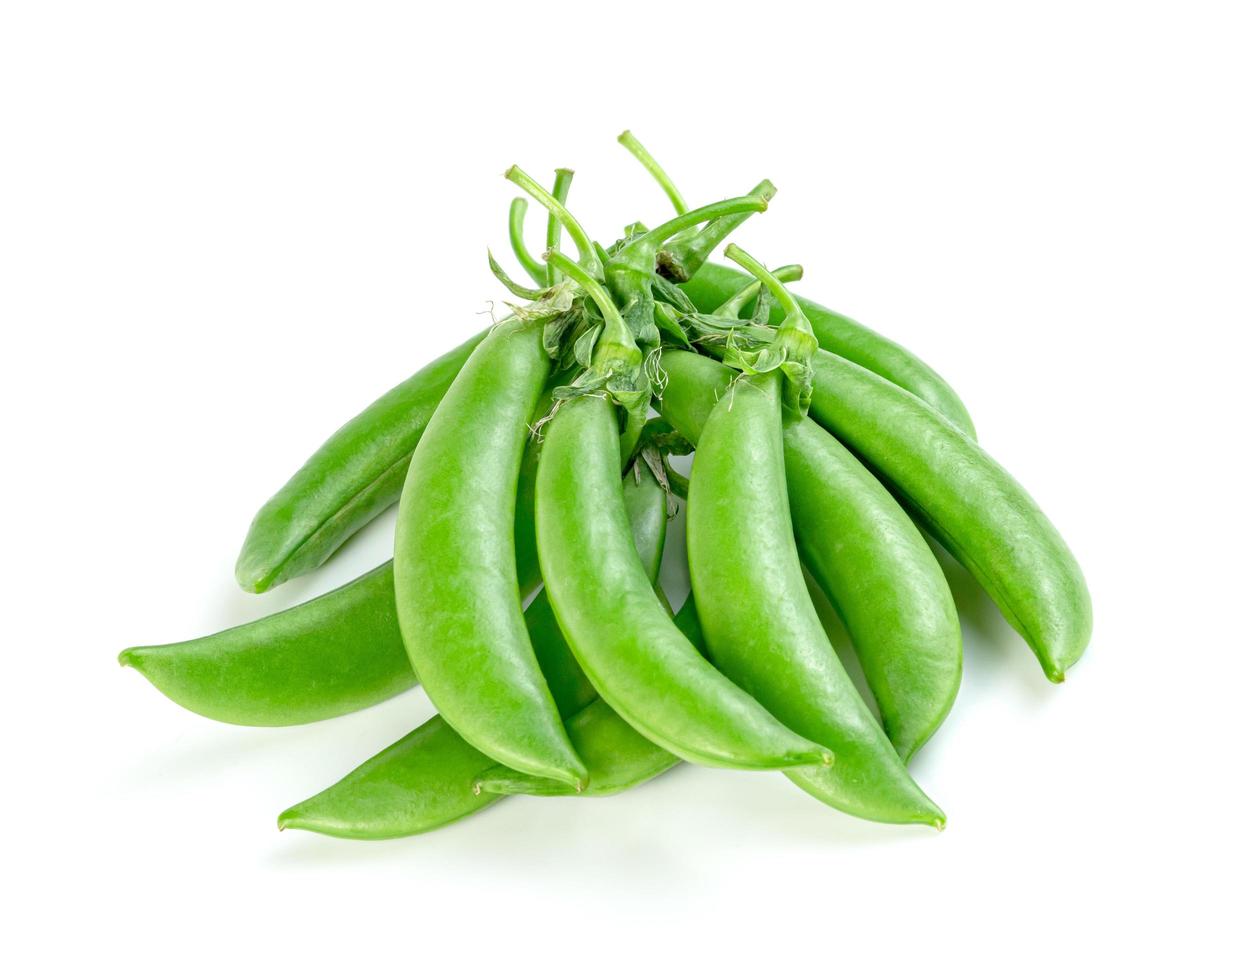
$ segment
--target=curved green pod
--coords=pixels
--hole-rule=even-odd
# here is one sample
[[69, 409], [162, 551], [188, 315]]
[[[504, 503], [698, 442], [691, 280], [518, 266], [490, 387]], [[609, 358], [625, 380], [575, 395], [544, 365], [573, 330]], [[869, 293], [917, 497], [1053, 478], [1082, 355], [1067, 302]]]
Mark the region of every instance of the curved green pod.
[[[336, 717], [379, 703], [417, 683], [398, 625], [394, 595], [392, 562], [388, 561], [340, 588], [269, 616], [208, 636], [171, 644], [130, 647], [119, 656], [120, 663], [137, 669], [161, 692], [185, 708], [218, 721], [249, 726], [279, 726], [301, 724]], [[539, 582], [533, 520], [537, 443], [530, 439], [520, 473], [515, 522], [517, 572], [522, 593], [528, 594]]]
[[514, 527], [518, 480], [531, 417], [549, 377], [552, 364], [542, 342], [543, 323], [513, 320], [499, 324], [475, 350], [447, 392], [415, 450], [401, 496], [395, 536], [394, 581], [399, 624], [408, 655], [430, 698], [448, 723], [478, 750], [520, 771], [582, 785], [588, 776], [570, 743], [525, 629], [516, 562]]
[[792, 527], [786, 487], [779, 371], [752, 377], [741, 376], [715, 405], [698, 439], [689, 485], [687, 528], [690, 579], [710, 657], [718, 669], [750, 693], [785, 725], [835, 752], [835, 767], [791, 769], [785, 774], [814, 797], [850, 814], [887, 823], [925, 823], [942, 828], [945, 816], [917, 786], [858, 693], [830, 643], [806, 587]]
[[566, 402], [547, 427], [537, 483], [537, 532], [539, 556], [545, 585], [565, 637], [599, 695], [634, 728], [650, 740], [689, 761], [739, 768], [766, 769], [821, 762], [830, 755], [825, 749], [785, 728], [752, 698], [709, 665], [674, 625], [628, 543], [627, 519], [616, 480], [620, 443], [615, 407], [603, 398], [583, 397]]
[[392, 562], [387, 562], [334, 591], [265, 618], [208, 636], [178, 643], [127, 648], [118, 658], [123, 665], [135, 668], [172, 701], [203, 716], [232, 724], [267, 726], [297, 725], [342, 715], [383, 701], [417, 684], [401, 640], [394, 603]]
[[[865, 676], [879, 706], [884, 728], [901, 759], [907, 761], [945, 719], [958, 690], [962, 668], [962, 639], [956, 609], [944, 575], [921, 533], [887, 490], [846, 448], [811, 419], [788, 417], [783, 424], [784, 467], [792, 522], [801, 559], [842, 619], [857, 652]], [[668, 379], [661, 402], [662, 413], [690, 442], [697, 443], [709, 416], [736, 373], [717, 361], [686, 351], [666, 351], [661, 364]]]
[[815, 383], [810, 415], [853, 450], [916, 512], [935, 536], [971, 573], [995, 601], [1005, 618], [1028, 641], [1049, 680], [1060, 682], [1086, 649], [1092, 630], [1092, 602], [1081, 569], [1060, 534], [1018, 482], [973, 440], [919, 398], [842, 357], [823, 350], [814, 356]]
[[[947, 382], [927, 364], [903, 347], [863, 325], [810, 300], [798, 297], [799, 304], [809, 320], [820, 347], [856, 363], [916, 395], [973, 438], [975, 431], [971, 418], [960, 398]], [[710, 313], [750, 283], [752, 278], [741, 271], [707, 262], [690, 281], [680, 285], [700, 311]], [[777, 306], [771, 313], [771, 322], [777, 324], [782, 318], [782, 312]]]
[[[498, 801], [497, 794], [473, 791], [476, 777], [495, 762], [470, 745], [437, 715], [323, 791], [285, 810], [278, 819], [280, 829], [300, 829], [351, 839], [387, 839], [424, 833], [459, 819]], [[597, 698], [562, 636], [544, 591], [539, 591], [524, 613], [528, 634], [561, 715], [571, 718]], [[640, 467], [624, 479], [622, 490], [638, 557], [652, 581], [658, 574], [665, 538], [667, 518], [667, 497], [647, 469]]]
[[[682, 760], [643, 737], [602, 700], [596, 699], [567, 720], [567, 728], [574, 745], [589, 770], [589, 782], [583, 796], [613, 795], [645, 782], [679, 764]], [[495, 764], [479, 774], [475, 784], [480, 791], [493, 794], [549, 796], [576, 795], [569, 787], [556, 781], [534, 777]], [[704, 645], [693, 598], [691, 594], [672, 621], [697, 649], [704, 653]]]
[[235, 574], [240, 587], [257, 594], [320, 566], [353, 534], [398, 500], [412, 452], [439, 403], [472, 352], [486, 336], [488, 330], [473, 337], [400, 383], [335, 432], [255, 515], [237, 560]]

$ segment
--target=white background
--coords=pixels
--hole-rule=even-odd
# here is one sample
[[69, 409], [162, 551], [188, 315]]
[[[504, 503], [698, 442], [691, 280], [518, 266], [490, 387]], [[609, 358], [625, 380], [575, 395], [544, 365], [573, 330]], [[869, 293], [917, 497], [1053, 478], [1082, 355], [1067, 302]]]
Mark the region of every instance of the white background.
[[[480, 971], [670, 975], [675, 971], [852, 976], [1144, 975], [1242, 976], [1230, 929], [1241, 927], [1244, 536], [1241, 481], [1247, 232], [1243, 30], [1232, 3], [859, 4], [275, 4], [12, 2], [0, 14], [0, 309], [4, 446], [3, 870], [8, 976], [116, 967], [131, 976], [455, 976]], [[914, 773], [950, 816], [946, 832], [873, 826], [822, 808], [777, 776], [683, 769], [615, 800], [520, 800], [424, 838], [368, 845], [275, 831], [275, 816], [423, 721], [431, 709], [420, 691], [352, 717], [285, 731], [221, 727], [176, 708], [113, 658], [124, 645], [182, 639], [271, 612], [329, 589], [388, 556], [391, 521], [380, 521], [320, 572], [256, 599], [233, 587], [232, 562], [253, 511], [337, 425], [426, 361], [481, 327], [500, 292], [485, 269], [485, 245], [505, 252], [506, 166], [577, 168], [572, 208], [605, 241], [629, 220], [664, 216], [665, 199], [613, 139], [631, 125], [696, 202], [739, 193], [767, 175], [781, 193], [738, 239], [767, 263], [804, 262], [804, 291], [898, 339], [934, 364], [964, 396], [986, 445], [1038, 498], [1083, 562], [1097, 606], [1093, 646], [1062, 689], [1047, 685], [1028, 651], [971, 589], [965, 593], [966, 679], [952, 718], [916, 762]]]

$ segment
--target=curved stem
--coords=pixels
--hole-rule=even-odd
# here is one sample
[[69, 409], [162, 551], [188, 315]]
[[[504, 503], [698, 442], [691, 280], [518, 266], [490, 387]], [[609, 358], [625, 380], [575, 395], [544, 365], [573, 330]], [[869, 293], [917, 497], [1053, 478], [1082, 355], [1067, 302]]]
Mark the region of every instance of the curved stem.
[[539, 299], [544, 294], [542, 289], [525, 287], [511, 279], [495, 258], [490, 250], [488, 257], [490, 269], [497, 279], [515, 296], [531, 301]]
[[631, 335], [609, 293], [584, 267], [557, 250], [551, 250], [543, 256], [551, 266], [581, 287], [598, 308], [606, 324], [608, 330], [617, 332], [631, 339]]
[[[748, 215], [736, 214], [718, 218], [699, 229], [689, 229], [667, 245], [659, 256], [660, 271], [667, 277], [677, 281], [687, 281], [700, 269], [714, 249], [735, 231], [746, 219]], [[775, 194], [777, 190], [769, 180], [763, 180], [750, 192], [750, 196], [757, 196], [768, 202]]]
[[[742, 309], [759, 295], [763, 282], [756, 278], [714, 310], [714, 315], [723, 317], [738, 318]], [[797, 263], [776, 268], [771, 272], [775, 279], [782, 283], [798, 281], [803, 277], [803, 267]]]
[[[565, 204], [574, 174], [570, 169], [561, 168], [556, 170], [552, 191], [552, 197], [561, 204]], [[553, 212], [549, 212], [547, 218], [546, 251], [557, 250], [560, 246], [562, 231], [562, 224]], [[546, 279], [547, 285], [554, 285], [558, 280], [558, 274], [554, 267], [547, 264], [546, 271]]]
[[688, 210], [686, 202], [665, 171], [628, 129], [618, 136], [618, 142], [624, 146], [645, 168], [663, 189], [678, 215], [684, 214]]
[[582, 226], [563, 205], [520, 168], [514, 165], [505, 172], [506, 178], [519, 186], [550, 212], [555, 215], [566, 229], [577, 249], [579, 261], [585, 268], [595, 275], [600, 272], [598, 258], [592, 242]]
[[[660, 225], [627, 245], [624, 249], [656, 248], [675, 235], [705, 222], [762, 212], [767, 209], [767, 199], [760, 195], [751, 195], [727, 199], [686, 212]], [[736, 225], [744, 221], [742, 216]]]
[[768, 289], [780, 304], [787, 318], [794, 320], [792, 326], [798, 326], [803, 322], [805, 331], [812, 334], [812, 330], [807, 319], [793, 296], [786, 288], [778, 277], [737, 245], [730, 244], [724, 254], [766, 285]]
[[509, 216], [509, 233], [512, 250], [520, 264], [538, 286], [545, 285], [545, 270], [541, 263], [536, 260], [528, 250], [524, 241], [523, 228], [528, 205], [527, 198], [517, 197], [511, 201]]

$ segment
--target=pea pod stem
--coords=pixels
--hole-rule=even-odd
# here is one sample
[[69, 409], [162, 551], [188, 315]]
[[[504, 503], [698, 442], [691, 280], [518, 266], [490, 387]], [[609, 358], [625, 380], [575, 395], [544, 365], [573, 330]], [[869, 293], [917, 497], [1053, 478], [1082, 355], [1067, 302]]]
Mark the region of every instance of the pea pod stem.
[[633, 134], [630, 130], [626, 130], [618, 136], [618, 142], [626, 148], [645, 168], [658, 183], [667, 196], [677, 214], [684, 214], [688, 209], [686, 202], [667, 173]]
[[[798, 296], [797, 300], [809, 319], [822, 348], [849, 360], [910, 392], [931, 406], [973, 439], [975, 434], [973, 423], [962, 400], [944, 378], [909, 350], [860, 323], [807, 298]], [[700, 312], [710, 313], [750, 282], [751, 278], [739, 270], [707, 262], [694, 277], [679, 287]], [[781, 317], [778, 309], [770, 322], [776, 323]]]
[[526, 272], [538, 286], [546, 285], [546, 270], [528, 249], [524, 237], [524, 224], [529, 202], [523, 197], [515, 197], [510, 204], [508, 228], [510, 243], [514, 254]]
[[[763, 285], [762, 280], [755, 278], [726, 300], [713, 311], [715, 316], [735, 318], [739, 318], [744, 308], [751, 302], [759, 298]], [[804, 272], [803, 265], [791, 264], [772, 269], [772, 274], [777, 281], [784, 283], [796, 282], [803, 278]]]
[[[597, 278], [601, 276], [601, 266], [594, 244], [582, 226], [559, 200], [548, 192], [530, 176], [517, 166], [513, 165], [505, 173], [506, 178], [520, 187], [557, 218], [569, 234], [578, 252], [578, 261]], [[542, 276], [538, 281], [544, 281], [544, 269]]]
[[[574, 175], [572, 169], [560, 168], [556, 172], [551, 194], [554, 199], [565, 206], [567, 198]], [[547, 216], [546, 252], [558, 250], [561, 240], [563, 225], [554, 212], [550, 211]], [[558, 280], [558, 271], [547, 262], [546, 271], [546, 284], [553, 286]]]
[[781, 369], [786, 377], [784, 388], [786, 402], [800, 414], [807, 410], [812, 390], [812, 374], [811, 359], [818, 345], [810, 322], [792, 295], [778, 278], [742, 249], [733, 244], [727, 247], [725, 254], [765, 284], [770, 294], [780, 303], [785, 315], [767, 348], [750, 366], [756, 369], [765, 363], [768, 369]]
[[[727, 239], [746, 219], [745, 214], [724, 215], [699, 228], [690, 228], [667, 243], [657, 256], [657, 266], [660, 273], [675, 282], [686, 282], [699, 271], [715, 248]], [[769, 202], [778, 190], [769, 180], [763, 180], [750, 192], [750, 196], [755, 196]]]

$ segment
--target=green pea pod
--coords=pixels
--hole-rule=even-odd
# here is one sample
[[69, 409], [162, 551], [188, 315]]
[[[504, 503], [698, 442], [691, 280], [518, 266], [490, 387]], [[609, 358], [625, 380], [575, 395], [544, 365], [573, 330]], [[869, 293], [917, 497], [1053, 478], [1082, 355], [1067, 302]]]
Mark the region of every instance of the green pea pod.
[[710, 655], [717, 668], [749, 692], [788, 727], [832, 749], [836, 756], [835, 768], [790, 771], [787, 775], [810, 794], [848, 813], [883, 822], [944, 824], [944, 815], [916, 785], [850, 680], [826, 635], [805, 584], [794, 538], [785, 483], [780, 373], [771, 372], [755, 377], [740, 376], [711, 412], [698, 441], [690, 481], [687, 520], [690, 578]]
[[[241, 586], [258, 593], [320, 566], [349, 537], [397, 500], [412, 452], [439, 401], [475, 346], [485, 337], [484, 332], [430, 364], [386, 394], [333, 435], [256, 515], [235, 569]], [[926, 400], [973, 437], [974, 428], [958, 396], [932, 369], [894, 342], [811, 301], [801, 300], [821, 345], [880, 374]], [[711, 312], [750, 282], [749, 277], [731, 268], [708, 264], [684, 287], [702, 311]]]
[[431, 363], [381, 397], [334, 433], [256, 514], [237, 560], [235, 574], [242, 589], [258, 593], [312, 570], [329, 558], [347, 539], [398, 499], [412, 452], [439, 403], [471, 353], [487, 334], [482, 332]]
[[[285, 810], [278, 819], [279, 828], [302, 829], [339, 837], [359, 839], [384, 839], [416, 835], [450, 823], [498, 801], [497, 794], [473, 791], [475, 778], [494, 761], [471, 746], [437, 715], [322, 792]], [[523, 615], [529, 636], [561, 715], [571, 717], [597, 698], [562, 636], [544, 591], [538, 592]], [[625, 478], [622, 491], [638, 557], [652, 581], [658, 574], [666, 532], [667, 497], [647, 469], [639, 469]]]
[[411, 663], [441, 715], [471, 744], [492, 758], [520, 770], [582, 786], [587, 775], [566, 734], [525, 629], [516, 563], [514, 530], [517, 487], [530, 418], [549, 377], [551, 364], [542, 342], [543, 323], [514, 320], [499, 324], [474, 352], [452, 384], [416, 448], [400, 500], [395, 540], [394, 582], [400, 629]]
[[[861, 324], [812, 301], [799, 298], [800, 305], [807, 317], [821, 347], [856, 363], [916, 395], [974, 439], [974, 426], [962, 401], [945, 380], [926, 364], [903, 347]], [[681, 286], [700, 311], [710, 313], [750, 283], [751, 277], [734, 269], [707, 262], [691, 280]], [[778, 324], [784, 315], [778, 308], [772, 311], [771, 322]]]
[[[603, 701], [598, 698], [567, 720], [567, 728], [578, 753], [585, 762], [590, 774], [585, 796], [612, 795], [647, 781], [680, 763], [679, 758], [644, 738]], [[575, 794], [564, 784], [519, 773], [502, 766], [492, 766], [478, 776], [475, 786], [484, 793], [513, 795], [560, 796]], [[674, 618], [675, 625], [700, 652], [703, 642], [693, 598], [691, 594]]]
[[1092, 629], [1092, 604], [1083, 574], [1063, 539], [1027, 492], [972, 439], [923, 401], [866, 369], [828, 351], [814, 356], [815, 382], [811, 415], [861, 457], [915, 510], [939, 541], [967, 568], [997, 604], [1007, 621], [1028, 641], [1050, 681], [1059, 682], [1087, 648]]
[[[962, 665], [962, 641], [956, 610], [944, 575], [925, 540], [896, 501], [856, 458], [812, 419], [785, 418], [783, 436], [785, 474], [793, 524], [800, 557], [843, 620], [880, 709], [884, 728], [902, 760], [908, 760], [946, 717], [959, 687]], [[735, 373], [717, 361], [685, 351], [666, 351], [661, 364], [668, 379], [661, 404], [663, 416], [695, 444], [719, 397], [725, 393]]]
[[126, 649], [119, 657], [121, 664], [135, 668], [172, 701], [206, 717], [232, 724], [270, 726], [303, 724], [345, 714], [385, 700], [417, 684], [399, 632], [394, 600], [392, 562], [387, 562], [346, 585], [291, 609], [206, 637], [179, 643]]
[[[379, 703], [418, 683], [399, 631], [394, 595], [392, 562], [388, 561], [342, 587], [291, 608], [213, 635], [177, 643], [129, 648], [118, 657], [122, 665], [134, 667], [170, 699], [188, 709], [217, 721], [252, 726], [277, 726], [301, 724], [338, 716]], [[539, 583], [533, 514], [534, 494], [539, 442], [529, 440], [521, 468], [515, 520], [516, 564], [522, 593], [527, 594]]]
[[565, 403], [547, 427], [537, 483], [537, 540], [543, 577], [561, 628], [576, 657], [602, 698], [641, 734], [682, 758], [713, 765], [760, 769], [781, 768], [823, 761], [829, 752], [783, 727], [760, 705], [710, 666], [672, 624], [628, 542], [627, 518], [616, 480], [620, 443], [615, 407], [602, 397], [580, 397]]

